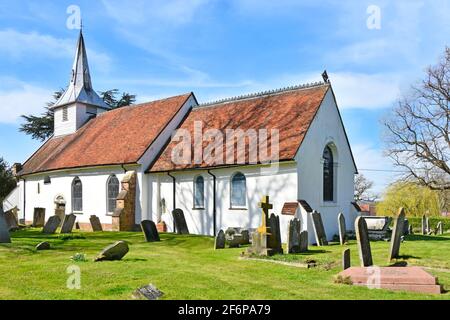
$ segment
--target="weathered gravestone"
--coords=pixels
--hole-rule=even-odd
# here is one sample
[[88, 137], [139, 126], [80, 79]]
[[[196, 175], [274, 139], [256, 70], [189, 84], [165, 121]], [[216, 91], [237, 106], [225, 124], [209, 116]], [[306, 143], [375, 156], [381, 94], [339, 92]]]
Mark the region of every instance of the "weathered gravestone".
[[346, 249], [343, 251], [342, 258], [342, 266], [343, 270], [345, 270], [351, 267], [351, 262], [350, 249]]
[[338, 217], [339, 235], [340, 245], [344, 245], [346, 238], [346, 227], [345, 218], [343, 214], [344, 213], [339, 213]]
[[290, 220], [288, 224], [287, 243], [288, 254], [295, 253], [300, 253], [300, 241], [301, 223], [299, 219], [295, 218], [291, 220]]
[[9, 229], [7, 225], [4, 212], [1, 203], [0, 206], [0, 243], [11, 243], [11, 237], [10, 239]]
[[66, 215], [64, 218], [60, 232], [62, 234], [67, 233], [71, 233], [74, 227], [76, 219], [76, 215], [74, 214], [68, 214], [70, 215]]
[[324, 246], [328, 245], [328, 243], [323, 223], [320, 213], [314, 210], [311, 214], [316, 241], [317, 246]]
[[43, 227], [45, 224], [45, 208], [34, 208], [34, 212], [33, 217], [32, 227], [38, 228], [39, 227]]
[[154, 222], [150, 220], [142, 220], [140, 224], [146, 241], [149, 242], [155, 242], [160, 241], [159, 233], [158, 232], [156, 226]]
[[42, 231], [45, 234], [54, 234], [61, 223], [60, 217], [56, 215], [52, 216], [47, 220], [47, 221]]
[[124, 241], [119, 241], [103, 249], [100, 253], [94, 260], [95, 262], [100, 261], [107, 261], [120, 260], [128, 253], [129, 249], [128, 244]]
[[11, 209], [5, 213], [5, 218], [7, 226], [9, 231], [18, 230], [19, 228], [19, 227], [16, 214], [14, 212], [15, 209]]
[[46, 242], [42, 242], [37, 245], [36, 245], [35, 249], [38, 251], [47, 250], [49, 250], [51, 246], [50, 247], [50, 243]]
[[60, 223], [59, 227], [61, 227], [65, 217], [65, 208], [56, 208], [54, 211], [54, 215], [59, 216], [61, 222]]
[[270, 229], [270, 233], [268, 241], [269, 246], [273, 251], [276, 254], [283, 254], [283, 251], [281, 239], [280, 224], [279, 217], [272, 213], [269, 218], [268, 223]]
[[215, 239], [215, 249], [224, 249], [225, 247], [225, 234], [223, 230], [221, 229], [218, 233]]
[[388, 260], [390, 261], [395, 258], [399, 258], [400, 243], [401, 245], [401, 238], [403, 234], [404, 229], [404, 225], [405, 215], [404, 208], [400, 208], [399, 213], [394, 222], [394, 227], [391, 239], [391, 242], [389, 258]]
[[176, 233], [179, 234], [189, 234], [189, 232], [187, 224], [185, 219], [184, 212], [180, 209], [174, 209], [172, 212], [173, 217], [175, 225]]
[[103, 228], [99, 218], [95, 215], [91, 215], [89, 219], [93, 232], [99, 232], [103, 231]]
[[303, 253], [308, 251], [308, 231], [305, 230], [300, 232], [300, 253]]
[[233, 234], [232, 236], [227, 239], [229, 247], [230, 248], [239, 248], [242, 243], [243, 240], [241, 239], [243, 238], [241, 234]]
[[367, 226], [366, 222], [364, 217], [358, 217], [355, 221], [355, 229], [357, 240], [359, 255], [362, 268], [363, 267], [373, 266], [373, 263], [370, 244]]
[[270, 228], [267, 223], [269, 218], [269, 209], [273, 209], [273, 205], [269, 201], [269, 196], [263, 196], [262, 200], [259, 204], [259, 206], [262, 210], [262, 217], [261, 224], [256, 231], [252, 233], [252, 246], [247, 249], [247, 252], [250, 254], [269, 256], [274, 254], [274, 251], [269, 246]]
[[439, 235], [443, 235], [443, 225], [442, 221], [439, 221], [437, 225], [437, 234]]
[[246, 230], [241, 230], [242, 240], [241, 244], [246, 245], [246, 244], [250, 244], [250, 234], [249, 230], [248, 230], [244, 229]]
[[421, 232], [422, 230], [422, 235], [426, 235], [428, 231], [427, 228], [427, 219], [425, 215], [423, 215], [422, 218], [422, 225]]
[[164, 293], [162, 292], [152, 284], [149, 284], [149, 285], [136, 289], [133, 293], [132, 297], [136, 299], [156, 300], [160, 298]]

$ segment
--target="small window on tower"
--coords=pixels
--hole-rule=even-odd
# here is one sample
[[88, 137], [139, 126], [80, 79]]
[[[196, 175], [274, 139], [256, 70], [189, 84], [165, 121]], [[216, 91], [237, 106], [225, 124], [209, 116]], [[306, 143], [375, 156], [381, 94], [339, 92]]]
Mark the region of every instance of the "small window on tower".
[[62, 110], [62, 120], [63, 122], [68, 121], [68, 111], [67, 107], [64, 107]]

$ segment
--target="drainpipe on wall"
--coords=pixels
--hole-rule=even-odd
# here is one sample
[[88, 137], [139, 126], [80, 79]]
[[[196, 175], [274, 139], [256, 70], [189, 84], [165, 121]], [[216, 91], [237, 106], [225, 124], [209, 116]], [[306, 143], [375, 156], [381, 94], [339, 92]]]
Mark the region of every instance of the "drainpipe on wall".
[[207, 170], [208, 174], [212, 176], [213, 178], [213, 235], [216, 236], [216, 176], [213, 174], [212, 174], [210, 170]]
[[[175, 176], [171, 175], [170, 172], [167, 172], [168, 176], [172, 178], [173, 182], [173, 209], [171, 210], [175, 210], [176, 208], [176, 180]], [[175, 219], [173, 222], [173, 229], [175, 233]]]
[[23, 183], [23, 191], [24, 189], [23, 196], [23, 217], [24, 223], [25, 225], [26, 217], [26, 213], [25, 215], [26, 209], [26, 180], [23, 178], [22, 177]]

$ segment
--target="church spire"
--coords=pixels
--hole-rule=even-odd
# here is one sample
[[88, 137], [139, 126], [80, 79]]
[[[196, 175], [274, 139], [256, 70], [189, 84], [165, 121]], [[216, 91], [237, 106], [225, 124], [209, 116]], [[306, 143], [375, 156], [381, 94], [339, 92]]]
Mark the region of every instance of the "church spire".
[[98, 95], [93, 89], [92, 85], [84, 39], [82, 29], [81, 27], [80, 30], [75, 57], [72, 69], [71, 78], [69, 85], [64, 93], [52, 108], [52, 109], [74, 103], [78, 102], [106, 109], [111, 109]]

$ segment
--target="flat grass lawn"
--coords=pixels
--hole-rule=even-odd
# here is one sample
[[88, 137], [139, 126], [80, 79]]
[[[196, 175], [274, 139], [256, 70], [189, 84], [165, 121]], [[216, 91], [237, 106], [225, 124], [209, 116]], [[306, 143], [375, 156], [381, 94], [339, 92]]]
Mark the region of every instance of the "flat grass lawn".
[[[131, 294], [136, 288], [151, 283], [164, 292], [163, 299], [450, 299], [450, 293], [439, 295], [430, 295], [382, 290], [371, 290], [366, 288], [333, 283], [334, 277], [339, 271], [342, 247], [334, 243], [326, 247], [311, 247], [307, 254], [278, 256], [272, 259], [299, 261], [316, 260], [319, 266], [308, 269], [264, 261], [244, 260], [239, 259], [240, 254], [246, 248], [213, 250], [214, 238], [190, 235], [161, 234], [161, 243], [145, 243], [142, 233], [119, 233], [111, 232], [89, 233], [75, 232], [71, 238], [63, 239], [58, 235], [45, 236], [38, 229], [26, 229], [12, 234], [12, 244], [0, 245], [0, 299], [132, 299]], [[401, 246], [402, 260], [406, 260], [408, 264], [427, 267], [429, 272], [437, 276], [446, 289], [450, 291], [450, 233], [443, 236], [408, 236]], [[92, 262], [100, 249], [118, 240], [124, 240], [129, 243], [130, 251], [121, 261]], [[387, 265], [389, 242], [371, 242], [375, 264], [381, 266]], [[69, 276], [66, 269], [75, 263], [81, 270], [81, 289], [67, 289], [66, 282]], [[352, 266], [359, 265], [356, 243], [352, 241], [344, 247], [351, 248]], [[34, 246], [43, 240], [51, 243], [52, 250], [35, 252]], [[84, 253], [89, 259], [85, 262], [73, 262], [70, 258], [77, 253]]]

